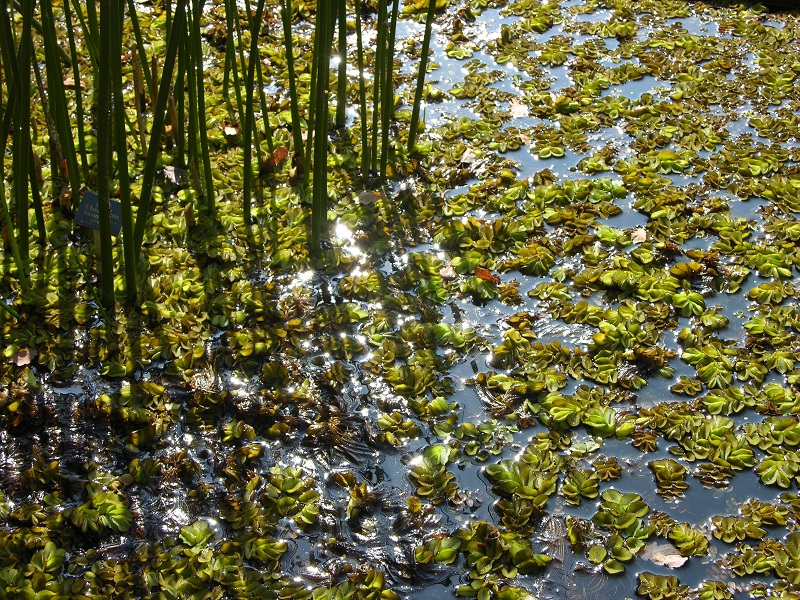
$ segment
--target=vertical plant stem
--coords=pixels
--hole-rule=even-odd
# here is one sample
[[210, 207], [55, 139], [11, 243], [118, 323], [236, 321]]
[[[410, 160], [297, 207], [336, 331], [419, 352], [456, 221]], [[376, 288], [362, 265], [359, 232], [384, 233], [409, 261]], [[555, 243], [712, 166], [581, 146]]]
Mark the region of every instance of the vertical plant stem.
[[142, 63], [138, 54], [135, 54], [131, 60], [131, 65], [133, 68], [133, 103], [136, 109], [136, 130], [139, 135], [139, 150], [141, 155], [144, 156], [144, 150], [147, 143], [145, 136], [144, 103], [145, 93], [145, 89], [152, 89], [149, 87], [145, 88], [144, 76], [142, 70]]
[[[245, 54], [244, 42], [240, 25], [238, 6], [236, 0], [232, 0], [231, 3], [234, 17], [233, 22], [236, 40], [237, 41], [236, 48], [238, 55], [238, 60], [241, 65], [242, 73], [246, 73], [247, 65]], [[238, 68], [234, 68], [232, 72], [234, 77], [234, 81], [240, 99], [239, 112], [240, 125], [243, 120], [247, 107], [241, 103], [241, 88], [240, 73]]]
[[0, 201], [4, 222], [7, 224], [9, 236], [9, 243], [17, 270], [18, 274], [17, 276], [20, 286], [24, 292], [30, 292], [31, 288], [26, 271], [27, 267], [25, 261], [23, 261], [12, 225], [11, 217], [6, 197], [4, 182], [5, 178], [3, 161], [0, 161]]
[[153, 89], [151, 80], [152, 76], [150, 71], [139, 21], [134, 0], [128, 0], [128, 12], [133, 30], [136, 43], [137, 53], [143, 76], [148, 89]]
[[347, 77], [346, 73], [347, 65], [347, 23], [346, 0], [337, 0], [338, 42], [338, 54], [339, 60], [337, 76], [337, 94], [336, 127], [344, 127], [346, 121], [347, 87]]
[[[78, 145], [81, 162], [81, 168], [84, 175], [89, 171], [84, 128], [84, 114], [82, 92], [82, 84], [80, 75], [78, 58], [70, 6], [65, 1], [64, 8], [64, 17], [70, 49], [70, 54], [72, 61], [72, 75], [74, 86], [76, 109], [76, 119], [78, 138]], [[77, 197], [73, 191], [73, 198]]]
[[316, 60], [316, 84], [313, 89], [316, 95], [314, 103], [316, 110], [313, 155], [314, 153], [310, 251], [317, 256], [321, 251], [322, 231], [327, 220], [327, 156], [329, 111], [327, 102], [329, 83], [329, 67], [335, 14], [329, 2], [318, 3], [314, 53]]
[[[97, 24], [96, 19], [92, 22], [88, 17], [88, 7], [87, 10], [87, 16], [84, 15], [82, 7], [85, 3], [78, 0], [73, 0], [72, 5], [82, 29], [84, 41], [89, 52], [94, 77], [96, 77], [99, 59], [98, 40]], [[77, 62], [74, 62], [74, 68], [77, 68]]]
[[[244, 145], [243, 203], [245, 224], [250, 225], [252, 221], [251, 210], [252, 162], [252, 145], [251, 141], [254, 120], [253, 98], [256, 63], [260, 65], [258, 49], [258, 41], [260, 26], [264, 8], [265, 0], [259, 0], [254, 21], [251, 26], [251, 45], [246, 82], [246, 117], [244, 121], [243, 141]], [[249, 6], [246, 7], [249, 13]]]
[[[130, 182], [128, 164], [128, 149], [125, 125], [125, 108], [123, 97], [121, 61], [113, 60], [111, 65], [112, 69], [111, 77], [112, 81], [113, 105], [112, 110], [113, 114], [117, 171], [121, 209], [123, 254], [124, 259], [126, 299], [129, 304], [133, 304], [136, 300], [138, 288], [136, 268], [137, 254], [134, 246], [132, 209], [130, 195]], [[113, 35], [111, 42], [110, 56], [116, 56], [122, 53], [123, 17], [123, 12], [120, 5], [112, 1], [111, 24], [113, 28]]]
[[198, 111], [197, 125], [198, 129], [200, 146], [200, 156], [202, 164], [204, 183], [205, 210], [208, 215], [214, 215], [216, 210], [210, 156], [206, 118], [205, 88], [200, 26], [204, 0], [194, 0], [194, 18], [191, 38], [193, 42], [192, 46], [193, 66], [195, 73], [196, 92]]
[[36, 161], [33, 149], [31, 149], [29, 164], [29, 181], [31, 188], [31, 194], [36, 220], [37, 231], [41, 248], [44, 249], [47, 243], [47, 237], [43, 209], [41, 193], [39, 188], [40, 184], [39, 176], [41, 173], [41, 169], [37, 169]]
[[[60, 59], [67, 67], [71, 66], [71, 57], [59, 46], [57, 50]], [[44, 28], [41, 22], [40, 22], [34, 17], [31, 22], [33, 27], [40, 35], [44, 36]], [[16, 10], [21, 12], [22, 8], [18, 0], [13, 0], [13, 4]], [[43, 15], [43, 21], [45, 18]]]
[[[188, 167], [192, 175], [192, 183], [199, 198], [204, 192], [195, 177], [198, 161], [198, 122], [199, 118], [198, 111], [196, 74], [192, 66], [190, 31], [187, 31], [182, 50], [178, 55], [179, 73], [185, 70], [187, 78], [188, 98], [188, 140], [187, 144], [188, 154]], [[194, 16], [191, 11], [187, 11], [189, 30], [191, 30]], [[180, 79], [177, 84], [182, 88], [183, 84]]]
[[113, 262], [110, 211], [111, 167], [111, 124], [110, 120], [111, 98], [112, 61], [120, 61], [120, 54], [112, 58], [111, 54], [112, 22], [112, 1], [102, 7], [100, 14], [100, 59], [97, 97], [98, 101], [96, 126], [97, 134], [97, 190], [99, 209], [99, 231], [100, 243], [99, 262], [101, 282], [101, 301], [106, 310], [112, 309], [114, 304], [113, 281]]
[[91, 38], [98, 53], [96, 56], [99, 60], [100, 43], [101, 45], [100, 32], [98, 24], [96, 4], [94, 0], [90, 0], [83, 3], [86, 8], [86, 21]]
[[303, 187], [308, 191], [311, 180], [311, 167], [314, 148], [313, 143], [315, 132], [315, 121], [317, 106], [317, 94], [318, 74], [320, 59], [320, 54], [323, 45], [322, 40], [324, 36], [323, 31], [322, 18], [324, 14], [324, 6], [318, 6], [317, 10], [312, 47], [311, 72], [310, 90], [308, 96], [308, 106], [306, 120], [306, 133], [305, 148], [303, 156]]
[[28, 190], [29, 175], [28, 171], [31, 152], [30, 126], [31, 122], [31, 82], [30, 77], [32, 56], [31, 21], [33, 17], [33, 2], [25, 2], [22, 14], [22, 30], [17, 61], [17, 71], [13, 76], [18, 100], [15, 105], [16, 111], [14, 122], [13, 154], [12, 163], [15, 198], [15, 213], [19, 235], [18, 241], [20, 253], [27, 267], [29, 263], [30, 245], [29, 239]]
[[388, 147], [390, 126], [394, 115], [394, 53], [399, 5], [399, 0], [394, 0], [392, 7], [388, 40], [384, 58], [385, 62], [384, 75], [385, 79], [382, 90], [383, 96], [381, 103], [382, 112], [381, 123], [381, 147], [380, 178], [385, 179], [389, 154]]
[[178, 47], [181, 37], [180, 33], [185, 25], [185, 0], [177, 0], [172, 25], [172, 29], [167, 46], [162, 77], [162, 83], [159, 87], [159, 91], [155, 108], [150, 140], [142, 178], [142, 186], [136, 218], [134, 232], [134, 245], [138, 252], [142, 245], [146, 224], [148, 219], [153, 185], [164, 127], [167, 101], [169, 94], [169, 83], [172, 78]]
[[436, 4], [435, 0], [430, 0], [426, 15], [426, 22], [424, 35], [422, 44], [418, 75], [416, 83], [414, 99], [408, 137], [407, 149], [410, 154], [414, 150], [419, 123], [420, 112], [425, 84], [425, 79], [428, 63], [428, 57], [432, 32], [432, 26], [434, 21]]
[[[248, 68], [245, 74], [246, 86], [253, 89], [247, 111], [251, 120], [251, 136], [254, 140], [253, 148], [260, 165], [262, 153], [255, 114], [255, 107], [252, 106], [254, 99], [254, 93], [256, 82], [255, 73], [261, 74], [261, 68], [260, 55], [258, 49], [258, 42], [254, 47], [252, 38], [255, 31], [258, 31], [260, 36], [260, 18], [255, 24], [251, 9], [250, 0], [244, 0], [246, 14], [248, 21], [248, 29], [251, 33], [251, 45], [248, 51]], [[255, 68], [252, 72], [249, 68], [253, 61], [255, 61]]]
[[174, 89], [170, 95], [168, 101], [168, 112], [170, 125], [170, 129], [172, 136], [176, 141], [176, 146], [177, 164], [181, 167], [186, 167], [187, 163], [187, 159], [186, 154], [187, 150], [185, 125], [186, 121], [186, 94], [183, 93], [184, 87], [184, 82], [187, 78], [185, 70], [185, 62], [181, 58], [181, 53], [179, 53], [176, 80], [178, 88], [180, 91], [175, 99]]
[[[151, 104], [156, 101], [159, 93], [158, 68], [158, 55], [153, 54], [151, 58], [150, 67], [152, 76], [151, 81], [152, 87], [150, 91]], [[169, 86], [169, 82], [167, 85]]]
[[301, 124], [299, 113], [299, 105], [294, 67], [293, 43], [292, 38], [292, 12], [290, 0], [283, 0], [281, 9], [284, 41], [284, 46], [286, 54], [290, 100], [290, 106], [294, 152], [299, 162], [303, 163], [303, 146]]
[[79, 172], [63, 79], [60, 56], [57, 49], [61, 48], [57, 41], [51, 2], [43, 0], [39, 3], [42, 17], [45, 58], [45, 64], [47, 83], [47, 91], [50, 113], [55, 126], [55, 131], [51, 133], [51, 138], [61, 156], [55, 157], [65, 161], [64, 168], [72, 190], [73, 198], [78, 196], [80, 188]]
[[266, 98], [262, 69], [259, 62], [259, 68], [256, 70], [257, 82], [259, 93], [259, 100], [261, 108], [263, 123], [268, 149], [271, 156], [274, 151], [274, 146], [272, 130], [269, 120], [269, 107]]
[[[240, 122], [244, 114], [244, 109], [239, 81], [239, 69], [236, 52], [237, 48], [238, 40], [234, 43], [238, 30], [235, 19], [238, 19], [238, 14], [237, 5], [235, 0], [225, 0], [226, 21], [228, 36], [226, 47], [226, 74], [231, 74], [233, 78], [234, 90], [237, 105], [238, 117]], [[241, 67], [244, 68], [244, 62]]]
[[382, 86], [384, 82], [384, 74], [385, 62], [384, 57], [386, 50], [387, 9], [385, 1], [379, 1], [378, 24], [378, 28], [376, 44], [376, 52], [374, 66], [374, 72], [372, 102], [373, 106], [372, 125], [371, 135], [372, 139], [371, 144], [372, 151], [371, 156], [371, 172], [377, 172], [378, 168], [378, 131], [379, 117], [382, 113], [380, 106], [382, 95]]
[[[14, 81], [16, 70], [16, 58], [13, 54], [14, 41], [9, 18], [7, 5], [5, 0], [0, 0], [0, 53], [2, 53], [4, 69], [8, 88], [8, 101], [3, 109], [2, 127], [0, 131], [0, 156], [5, 156], [7, 141], [7, 132], [11, 129], [13, 118], [16, 113], [16, 85]], [[10, 212], [6, 198], [5, 185], [5, 161], [0, 160], [0, 202], [3, 219], [8, 231], [8, 238], [18, 275], [18, 280], [23, 292], [30, 292], [31, 288], [27, 274], [27, 264], [21, 255]]]
[[368, 179], [370, 164], [369, 151], [368, 113], [366, 99], [366, 87], [364, 73], [364, 59], [361, 20], [361, 4], [360, 0], [355, 0], [356, 23], [357, 45], [357, 63], [359, 75], [359, 94], [362, 148], [361, 153], [361, 164], [362, 178]]

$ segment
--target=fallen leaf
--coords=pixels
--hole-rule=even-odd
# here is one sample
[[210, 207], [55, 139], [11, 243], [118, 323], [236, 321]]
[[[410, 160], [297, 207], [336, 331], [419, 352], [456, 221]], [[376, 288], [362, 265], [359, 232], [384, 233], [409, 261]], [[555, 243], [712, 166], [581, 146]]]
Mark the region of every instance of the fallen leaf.
[[446, 281], [453, 280], [457, 278], [457, 274], [452, 265], [448, 263], [441, 268], [439, 272], [440, 276]]
[[289, 153], [287, 148], [283, 146], [280, 146], [273, 151], [271, 158], [273, 165], [277, 165], [284, 161], [288, 156]]
[[670, 544], [648, 544], [640, 556], [659, 565], [671, 568], [677, 568], [683, 566], [689, 558], [683, 556]]
[[532, 141], [530, 137], [524, 133], [520, 133], [519, 136], [521, 143], [526, 146], [531, 146]]
[[630, 233], [630, 238], [633, 243], [643, 243], [647, 237], [647, 230], [641, 227], [637, 227]]
[[472, 164], [477, 160], [477, 156], [475, 152], [472, 148], [467, 148], [460, 158], [460, 163], [465, 164]]
[[657, 553], [652, 556], [650, 560], [655, 563], [664, 566], [671, 568], [677, 568], [682, 566], [689, 559], [677, 553], [673, 554], [667, 554]]
[[35, 349], [29, 349], [20, 349], [16, 354], [12, 356], [11, 360], [14, 365], [18, 366], [23, 366], [31, 364], [32, 360], [36, 357], [38, 353]]
[[520, 102], [516, 99], [512, 99], [510, 103], [510, 113], [512, 117], [528, 117], [528, 107]]
[[63, 83], [64, 87], [68, 89], [73, 89], [75, 86], [75, 81], [73, 77], [72, 76], [68, 76], [64, 78]]
[[499, 277], [491, 273], [491, 271], [485, 268], [481, 267], [476, 267], [474, 271], [475, 276], [484, 281], [486, 281], [497, 285], [500, 281]]
[[357, 196], [357, 201], [361, 206], [372, 204], [377, 200], [383, 198], [383, 196], [380, 192], [364, 191]]

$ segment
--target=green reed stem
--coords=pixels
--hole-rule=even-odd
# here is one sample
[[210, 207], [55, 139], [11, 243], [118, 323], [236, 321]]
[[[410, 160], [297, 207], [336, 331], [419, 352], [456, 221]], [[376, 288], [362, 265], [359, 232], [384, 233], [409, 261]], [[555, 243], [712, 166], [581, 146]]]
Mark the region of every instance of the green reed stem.
[[[74, 83], [74, 87], [76, 107], [76, 118], [78, 138], [78, 145], [81, 162], [82, 171], [84, 175], [89, 171], [84, 128], [84, 116], [82, 92], [82, 88], [77, 51], [70, 7], [66, 2], [63, 11], [72, 62], [72, 75]], [[73, 191], [73, 198], [77, 198], [77, 194]]]
[[[88, 17], [88, 9], [87, 7], [87, 16], [85, 16], [81, 7], [85, 4], [79, 0], [73, 0], [72, 5], [82, 29], [83, 37], [90, 56], [93, 73], [96, 80], [97, 69], [99, 62], [98, 38], [97, 25], [96, 20], [90, 21]], [[74, 61], [73, 67], [77, 66], [77, 61]]]
[[371, 149], [371, 169], [373, 173], [378, 171], [379, 145], [378, 147], [379, 118], [382, 114], [381, 105], [383, 85], [385, 81], [384, 77], [387, 28], [387, 22], [388, 16], [386, 2], [379, 2], [375, 59], [372, 101], [372, 110]]
[[1, 309], [17, 319], [21, 319], [20, 314], [16, 311], [4, 300], [0, 298], [0, 309]]
[[[176, 100], [174, 88], [168, 99], [168, 108], [169, 122], [171, 126], [171, 137], [174, 138], [176, 146], [177, 165], [181, 167], [186, 167], [187, 163], [186, 120], [186, 114], [187, 110], [186, 105], [186, 93], [178, 93]], [[176, 81], [180, 90], [184, 90], [184, 81], [188, 81], [185, 71], [185, 65], [179, 52], [177, 64], [177, 70]], [[189, 84], [186, 83], [187, 90]]]
[[[130, 187], [130, 178], [128, 166], [128, 148], [125, 121], [125, 108], [123, 96], [123, 82], [121, 61], [112, 60], [112, 73], [113, 113], [118, 184], [121, 209], [123, 253], [126, 287], [126, 301], [132, 305], [136, 300], [138, 290], [137, 279], [137, 257], [133, 234], [133, 222]], [[122, 55], [123, 17], [121, 7], [115, 2], [111, 2], [113, 9], [111, 16], [114, 36], [111, 40], [110, 56]]]
[[[244, 110], [239, 80], [239, 68], [236, 54], [237, 44], [234, 44], [234, 35], [238, 30], [235, 23], [238, 18], [238, 14], [237, 5], [235, 0], [225, 0], [226, 26], [227, 26], [228, 38], [226, 46], [226, 82], [232, 74], [234, 85], [234, 91], [237, 105], [238, 117], [239, 122], [243, 118]], [[226, 98], [230, 97], [228, 93], [224, 91]], [[241, 67], [244, 68], [244, 62]]]
[[[17, 243], [17, 237], [13, 230], [11, 218], [7, 201], [6, 203], [5, 190], [4, 161], [0, 161], [0, 206], [4, 221], [7, 225], [9, 243], [17, 270], [18, 274], [18, 281], [23, 292], [31, 292], [31, 286], [27, 274], [27, 264], [23, 259]], [[3, 151], [5, 146], [5, 141], [3, 144]]]
[[[260, 19], [258, 24], [254, 23], [254, 20], [251, 9], [250, 0], [244, 0], [246, 14], [248, 19], [248, 29], [251, 33], [251, 44], [248, 50], [248, 57], [245, 88], [251, 88], [255, 90], [256, 78], [247, 76], [251, 73], [250, 66], [255, 60], [255, 66], [259, 67], [252, 72], [261, 75], [260, 60], [260, 55], [258, 49], [258, 36], [256, 36], [256, 45], [253, 47], [253, 32], [257, 30], [260, 36]], [[251, 121], [251, 135], [255, 142], [251, 147], [254, 149], [259, 165], [261, 161], [262, 151], [258, 134], [258, 127], [255, 115], [255, 107], [252, 105], [254, 100], [254, 90], [251, 95], [250, 105], [247, 108]], [[255, 47], [255, 55], [253, 53]]]
[[[199, 160], [198, 151], [198, 123], [199, 119], [198, 108], [196, 73], [193, 66], [191, 35], [194, 18], [193, 10], [188, 10], [187, 15], [187, 22], [188, 26], [183, 44], [177, 58], [179, 75], [178, 84], [178, 90], [183, 88], [182, 73], [186, 74], [186, 85], [188, 92], [188, 140], [187, 144], [189, 168], [196, 168]], [[197, 185], [195, 190], [198, 196], [202, 196], [203, 190]], [[178, 93], [179, 98], [184, 94]], [[196, 181], [192, 177], [194, 186]]]
[[327, 99], [330, 80], [329, 69], [335, 14], [330, 3], [322, 2], [317, 5], [317, 21], [315, 31], [315, 44], [314, 51], [316, 68], [312, 77], [312, 87], [315, 94], [314, 104], [315, 118], [314, 144], [313, 148], [314, 158], [313, 166], [314, 170], [312, 196], [310, 251], [314, 254], [319, 254], [321, 250], [322, 231], [327, 220], [327, 174], [328, 130], [329, 112]]
[[381, 146], [380, 177], [385, 179], [389, 153], [388, 148], [390, 126], [394, 115], [394, 49], [396, 37], [397, 22], [399, 7], [399, 1], [394, 1], [392, 7], [388, 41], [384, 57], [385, 65], [383, 74], [385, 78], [382, 91], [383, 95], [381, 103], [382, 114], [381, 119]]
[[101, 302], [107, 310], [112, 308], [114, 304], [113, 262], [110, 211], [110, 196], [112, 172], [111, 157], [111, 80], [113, 71], [111, 63], [120, 60], [119, 55], [112, 57], [112, 9], [110, 5], [117, 2], [111, 2], [100, 10], [100, 52], [99, 75], [97, 95], [97, 118], [95, 126], [97, 133], [97, 190], [98, 200], [100, 249], [99, 258], [99, 268], [101, 280]]
[[367, 123], [368, 119], [366, 97], [366, 87], [364, 73], [364, 58], [361, 19], [361, 4], [360, 0], [355, 0], [356, 27], [357, 45], [357, 66], [359, 74], [359, 94], [362, 148], [361, 153], [361, 164], [362, 178], [368, 179], [370, 165], [369, 150], [369, 135]]
[[[47, 85], [46, 95], [49, 103], [49, 111], [55, 126], [55, 137], [51, 141], [51, 145], [55, 144], [60, 155], [55, 158], [65, 160], [65, 170], [74, 197], [78, 196], [80, 189], [79, 171], [64, 85], [60, 58], [56, 48], [60, 49], [55, 29], [51, 2], [47, 0], [41, 0], [40, 9], [44, 25], [43, 31]], [[40, 93], [43, 99], [46, 92], [41, 89]]]
[[[232, 0], [231, 4], [234, 18], [233, 23], [236, 41], [236, 48], [238, 55], [238, 60], [241, 67], [242, 73], [246, 72], [247, 64], [245, 57], [245, 51], [244, 42], [240, 25], [238, 6], [237, 0]], [[241, 99], [241, 80], [239, 68], [234, 64], [233, 74], [235, 85]], [[240, 125], [248, 108], [240, 103], [239, 110], [239, 119]]]
[[[259, 0], [255, 17], [251, 25], [251, 39], [250, 52], [246, 82], [246, 117], [244, 121], [243, 141], [244, 147], [243, 199], [245, 225], [250, 225], [252, 221], [251, 210], [252, 164], [252, 146], [251, 139], [255, 120], [253, 102], [256, 63], [260, 65], [258, 47], [258, 39], [265, 1]], [[245, 5], [249, 14], [249, 5]], [[258, 146], [258, 140], [255, 145]]]
[[292, 34], [292, 12], [290, 0], [283, 0], [281, 10], [284, 40], [284, 46], [286, 54], [290, 100], [290, 106], [294, 152], [300, 163], [304, 162], [303, 152], [302, 129], [299, 111], [299, 104], [294, 66], [294, 60]]
[[177, 0], [172, 25], [172, 30], [169, 39], [163, 65], [162, 80], [159, 90], [155, 108], [150, 140], [142, 178], [142, 188], [140, 196], [134, 231], [134, 246], [139, 250], [143, 243], [145, 228], [148, 219], [152, 193], [152, 189], [157, 166], [157, 160], [160, 153], [161, 137], [163, 133], [166, 115], [166, 108], [170, 90], [169, 83], [172, 79], [179, 44], [181, 37], [180, 33], [184, 28], [186, 15], [185, 4], [186, 0]]
[[[9, 110], [9, 106], [13, 107], [16, 98], [15, 75], [17, 68], [17, 57], [15, 47], [15, 38], [10, 23], [10, 19], [6, 0], [0, 0], [0, 57], [2, 57], [3, 73], [5, 80], [8, 102], [4, 110], [4, 119], [9, 119], [8, 123], [3, 123], [10, 128], [14, 112]], [[10, 130], [5, 127], [0, 134], [3, 140], [3, 144], [7, 143], [5, 134]]]
[[[35, 216], [36, 226], [42, 249], [46, 246], [47, 239], [41, 195], [39, 187], [40, 183], [41, 169], [39, 165], [37, 174], [37, 158], [32, 146], [28, 163], [28, 176], [31, 193], [31, 198]], [[32, 61], [32, 67], [39, 92], [48, 132], [50, 138], [51, 160], [56, 163], [60, 163], [63, 155], [53, 121], [39, 66], [36, 61]], [[57, 175], [53, 172], [53, 180]]]
[[314, 148], [313, 143], [315, 131], [315, 126], [318, 74], [320, 58], [324, 37], [322, 19], [324, 12], [318, 6], [312, 44], [311, 76], [308, 99], [308, 106], [306, 120], [306, 132], [305, 149], [303, 155], [303, 187], [308, 190], [311, 180], [311, 167]]
[[[267, 142], [268, 150], [271, 156], [274, 151], [274, 146], [272, 130], [269, 120], [269, 115], [268, 104], [266, 98], [263, 76], [260, 60], [260, 55], [257, 55], [259, 67], [256, 71], [257, 87], [259, 94], [259, 98], [265, 135]], [[250, 20], [249, 27], [251, 31], [255, 28], [251, 16], [249, 0], [246, 0], [247, 13]]]
[[37, 230], [40, 246], [45, 249], [47, 242], [47, 237], [43, 209], [42, 199], [39, 187], [40, 183], [35, 161], [33, 149], [31, 149], [29, 163], [28, 176], [31, 189], [31, 197], [35, 213]]
[[[15, 81], [17, 69], [16, 58], [13, 53], [14, 43], [6, 1], [0, 0], [0, 54], [2, 54], [4, 68], [8, 89], [8, 100], [3, 110], [2, 129], [0, 133], [0, 156], [4, 156], [7, 144], [7, 133], [11, 128], [16, 111], [17, 98]], [[5, 193], [5, 161], [0, 160], [0, 203], [2, 210], [2, 215], [8, 231], [8, 237], [18, 274], [18, 280], [23, 292], [30, 292], [31, 288], [27, 274], [28, 264], [21, 254]]]
[[[58, 50], [59, 58], [67, 67], [72, 65], [72, 61], [70, 55], [59, 46]], [[44, 36], [44, 28], [41, 22], [39, 22], [36, 18], [32, 18], [32, 27], [41, 35]], [[16, 10], [21, 12], [22, 8], [18, 0], [13, 0], [13, 4]], [[42, 18], [46, 26], [46, 17], [42, 14]]]
[[346, 40], [347, 32], [347, 21], [346, 0], [338, 0], [337, 5], [338, 13], [337, 17], [338, 25], [338, 52], [339, 60], [337, 76], [337, 92], [336, 127], [343, 127], [346, 121], [347, 87], [347, 77], [346, 73], [347, 65], [347, 44]]
[[206, 122], [205, 84], [204, 79], [203, 56], [201, 41], [201, 20], [204, 0], [194, 0], [194, 15], [192, 31], [192, 55], [194, 59], [197, 104], [198, 108], [198, 127], [200, 147], [200, 156], [202, 163], [204, 182], [205, 211], [210, 215], [214, 215], [216, 211], [213, 178], [210, 157], [210, 152]]
[[86, 21], [87, 31], [84, 33], [88, 33], [87, 39], [91, 39], [91, 43], [95, 50], [95, 56], [93, 57], [95, 65], [99, 66], [100, 37], [100, 33], [98, 24], [97, 13], [95, 2], [90, 1], [81, 3], [86, 7]]
[[134, 0], [128, 0], [128, 12], [131, 22], [135, 38], [137, 51], [143, 76], [148, 89], [153, 89], [152, 84], [152, 75], [150, 70], [145, 47], [142, 35], [139, 21]]
[[14, 122], [12, 165], [15, 196], [16, 202], [15, 213], [19, 235], [18, 243], [21, 255], [26, 264], [29, 265], [30, 245], [29, 237], [28, 192], [28, 173], [31, 150], [30, 128], [31, 118], [31, 82], [30, 78], [32, 55], [31, 19], [33, 18], [33, 2], [26, 2], [23, 7], [22, 18], [22, 29], [17, 60], [17, 69], [13, 76], [18, 100], [15, 105], [16, 111]]
[[435, 0], [430, 0], [427, 11], [425, 29], [421, 50], [419, 69], [417, 77], [412, 113], [409, 129], [407, 149], [410, 154], [413, 151], [415, 146], [425, 82], [425, 78], [428, 64], [428, 56], [430, 48], [430, 43], [432, 35], [432, 28], [435, 17], [435, 12], [436, 4]]

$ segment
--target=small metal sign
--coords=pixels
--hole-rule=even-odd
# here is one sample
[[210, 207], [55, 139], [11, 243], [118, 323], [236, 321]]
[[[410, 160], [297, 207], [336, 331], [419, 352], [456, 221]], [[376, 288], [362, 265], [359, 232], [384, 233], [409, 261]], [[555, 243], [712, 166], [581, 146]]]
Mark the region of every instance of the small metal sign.
[[[99, 200], [97, 195], [91, 192], [86, 191], [83, 195], [79, 206], [75, 215], [75, 222], [80, 225], [99, 231]], [[110, 199], [110, 215], [111, 235], [118, 236], [121, 230], [121, 206], [119, 201]]]

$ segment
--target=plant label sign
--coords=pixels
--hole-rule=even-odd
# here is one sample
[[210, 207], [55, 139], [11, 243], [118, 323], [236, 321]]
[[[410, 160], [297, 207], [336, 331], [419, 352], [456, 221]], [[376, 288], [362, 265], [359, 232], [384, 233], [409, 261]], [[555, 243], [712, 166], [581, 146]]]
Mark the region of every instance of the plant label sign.
[[[80, 225], [96, 230], [100, 230], [99, 219], [99, 200], [96, 194], [86, 191], [83, 195], [75, 216], [75, 222]], [[119, 202], [112, 199], [110, 202], [110, 218], [111, 232], [112, 236], [118, 236], [121, 229], [121, 206]]]

